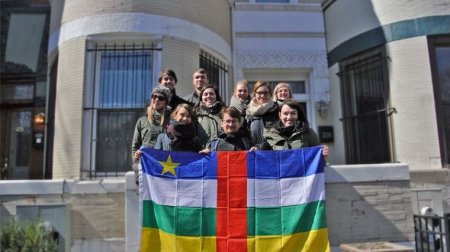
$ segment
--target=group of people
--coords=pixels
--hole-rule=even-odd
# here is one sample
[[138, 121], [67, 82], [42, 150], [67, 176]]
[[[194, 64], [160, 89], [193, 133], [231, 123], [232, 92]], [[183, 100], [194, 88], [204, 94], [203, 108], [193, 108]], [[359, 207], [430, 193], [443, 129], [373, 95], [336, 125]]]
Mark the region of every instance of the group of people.
[[[309, 126], [305, 112], [298, 102], [293, 99], [291, 89], [288, 83], [279, 83], [272, 92], [270, 85], [265, 81], [259, 81], [255, 83], [251, 95], [247, 82], [243, 80], [237, 82], [228, 107], [224, 104], [216, 87], [209, 83], [207, 72], [200, 68], [195, 71], [193, 75], [194, 92], [185, 98], [179, 97], [176, 93], [177, 76], [173, 70], [165, 70], [161, 72], [158, 80], [160, 84], [151, 92], [151, 97], [147, 104], [147, 111], [146, 116], [139, 118], [136, 124], [132, 144], [132, 157], [136, 163], [139, 159], [141, 154], [139, 150], [141, 146], [151, 147], [156, 149], [174, 151], [189, 151], [203, 153], [208, 153], [212, 151], [269, 150], [279, 150], [296, 149], [320, 145], [318, 136]], [[321, 150], [325, 158], [328, 154], [328, 148], [325, 144]]]

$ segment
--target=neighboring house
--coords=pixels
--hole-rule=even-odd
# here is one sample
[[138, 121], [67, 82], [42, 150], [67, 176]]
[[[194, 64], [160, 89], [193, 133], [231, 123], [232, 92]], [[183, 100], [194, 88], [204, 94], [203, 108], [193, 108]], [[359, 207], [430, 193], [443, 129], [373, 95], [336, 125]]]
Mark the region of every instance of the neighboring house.
[[419, 195], [422, 189], [431, 188], [437, 190], [437, 197], [426, 196], [429, 205], [441, 214], [450, 211], [450, 172], [450, 84], [450, 4], [447, 0], [420, 1], [361, 1], [342, 0], [338, 1], [324, 1], [323, 8], [326, 36], [330, 86], [332, 124], [335, 129], [335, 141], [333, 150], [337, 163], [355, 164], [403, 162], [409, 165], [412, 187]]

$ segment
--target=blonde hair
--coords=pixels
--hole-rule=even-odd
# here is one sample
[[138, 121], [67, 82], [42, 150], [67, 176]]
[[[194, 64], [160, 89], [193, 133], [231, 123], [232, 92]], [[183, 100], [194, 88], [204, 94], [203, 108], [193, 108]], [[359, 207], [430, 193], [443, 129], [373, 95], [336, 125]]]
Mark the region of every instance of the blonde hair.
[[[167, 101], [165, 98], [165, 104], [163, 108], [162, 109], [161, 115], [160, 126], [163, 126], [165, 122], [165, 117]], [[147, 114], [147, 120], [148, 118], [149, 122], [153, 122], [154, 120], [153, 116], [154, 116], [155, 107], [154, 109], [153, 106]], [[151, 106], [151, 100], [152, 102], [151, 98], [147, 103], [146, 109], [147, 108], [150, 106]]]
[[277, 84], [274, 89], [273, 94], [273, 101], [277, 101], [278, 100], [277, 97], [277, 92], [280, 88], [285, 87], [289, 90], [289, 97], [287, 98], [292, 98], [292, 89], [290, 87], [289, 83], [283, 82], [281, 82]]

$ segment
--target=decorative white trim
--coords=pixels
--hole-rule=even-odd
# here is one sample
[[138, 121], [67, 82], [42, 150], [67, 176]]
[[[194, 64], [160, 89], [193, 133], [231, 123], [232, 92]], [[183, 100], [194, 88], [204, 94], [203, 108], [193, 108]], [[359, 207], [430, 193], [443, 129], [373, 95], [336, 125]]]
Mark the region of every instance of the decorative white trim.
[[240, 50], [236, 50], [236, 69], [251, 68], [309, 68], [313, 70], [314, 78], [328, 78], [328, 69], [325, 51], [262, 51]]
[[153, 36], [174, 37], [191, 41], [210, 47], [227, 59], [227, 62], [231, 62], [231, 47], [222, 37], [210, 30], [193, 22], [171, 17], [141, 13], [110, 13], [83, 17], [67, 23], [63, 23], [61, 27], [50, 35], [48, 50], [48, 54], [50, 54], [65, 42], [78, 37], [84, 37], [99, 34], [110, 34], [125, 33], [132, 36], [138, 34]]

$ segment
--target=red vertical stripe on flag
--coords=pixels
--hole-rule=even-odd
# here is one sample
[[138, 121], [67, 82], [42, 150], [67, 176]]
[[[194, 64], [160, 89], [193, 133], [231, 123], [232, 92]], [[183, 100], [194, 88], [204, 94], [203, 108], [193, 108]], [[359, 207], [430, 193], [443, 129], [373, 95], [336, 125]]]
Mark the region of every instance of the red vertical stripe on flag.
[[245, 151], [239, 152], [217, 152], [217, 172], [218, 178], [217, 177], [218, 190], [217, 201], [216, 248], [218, 252], [222, 251], [247, 252], [247, 156]]

